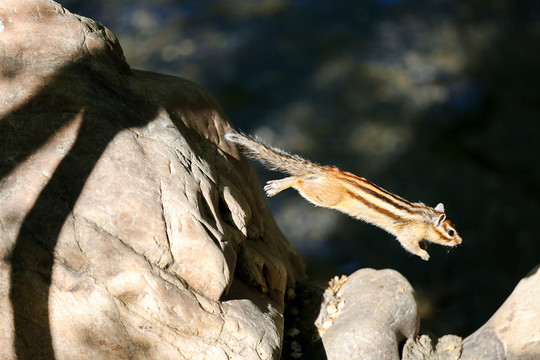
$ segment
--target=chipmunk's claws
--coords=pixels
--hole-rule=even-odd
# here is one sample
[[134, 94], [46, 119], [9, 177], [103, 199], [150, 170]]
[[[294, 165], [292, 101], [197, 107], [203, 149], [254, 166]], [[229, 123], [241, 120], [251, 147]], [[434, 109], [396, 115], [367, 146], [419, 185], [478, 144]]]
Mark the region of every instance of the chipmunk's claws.
[[276, 181], [269, 181], [264, 187], [264, 191], [265, 191], [267, 196], [270, 197], [274, 196], [277, 192], [276, 191], [278, 186], [274, 183]]

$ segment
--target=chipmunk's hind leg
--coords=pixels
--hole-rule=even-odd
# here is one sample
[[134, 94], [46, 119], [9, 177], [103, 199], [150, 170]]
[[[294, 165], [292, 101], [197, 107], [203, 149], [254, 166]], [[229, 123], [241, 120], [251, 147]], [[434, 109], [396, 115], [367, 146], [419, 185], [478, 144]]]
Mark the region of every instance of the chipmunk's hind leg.
[[299, 179], [298, 177], [288, 177], [278, 180], [276, 180], [268, 181], [264, 189], [268, 197], [271, 197], [286, 189], [294, 186], [298, 183]]

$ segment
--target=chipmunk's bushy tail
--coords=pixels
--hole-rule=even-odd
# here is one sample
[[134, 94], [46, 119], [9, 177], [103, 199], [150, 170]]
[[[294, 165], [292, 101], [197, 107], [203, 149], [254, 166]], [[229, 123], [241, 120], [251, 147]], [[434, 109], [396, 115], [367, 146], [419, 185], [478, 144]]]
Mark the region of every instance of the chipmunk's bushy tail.
[[297, 155], [291, 154], [279, 149], [266, 144], [257, 137], [237, 132], [230, 132], [225, 135], [226, 140], [239, 144], [244, 150], [247, 155], [258, 160], [273, 170], [277, 170], [283, 172], [296, 176], [319, 173], [325, 168], [319, 165], [309, 161]]

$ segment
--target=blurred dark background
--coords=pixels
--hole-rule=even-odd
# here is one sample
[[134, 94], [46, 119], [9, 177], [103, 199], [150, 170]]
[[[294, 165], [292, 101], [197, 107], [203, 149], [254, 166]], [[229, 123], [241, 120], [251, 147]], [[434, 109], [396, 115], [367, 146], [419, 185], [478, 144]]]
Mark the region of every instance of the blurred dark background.
[[[196, 81], [215, 95], [237, 127], [260, 136], [275, 145], [323, 164], [333, 165], [362, 176], [407, 199], [433, 205], [444, 201], [449, 218], [455, 222], [465, 242], [456, 249], [430, 245], [431, 260], [426, 262], [405, 252], [391, 235], [334, 211], [313, 207], [291, 190], [267, 201], [283, 231], [306, 260], [310, 281], [323, 285], [333, 274], [350, 273], [361, 267], [393, 268], [405, 275], [417, 292], [422, 314], [421, 332], [439, 336], [450, 333], [467, 336], [489, 319], [521, 279], [540, 261], [539, 209], [540, 201], [540, 2], [507, 0], [413, 0], [317, 1], [294, 0], [180, 1], [166, 0], [92, 1], [65, 0], [60, 2], [71, 11], [100, 21], [117, 35], [130, 65], [134, 68], [176, 75]], [[257, 167], [262, 181], [282, 176]]]

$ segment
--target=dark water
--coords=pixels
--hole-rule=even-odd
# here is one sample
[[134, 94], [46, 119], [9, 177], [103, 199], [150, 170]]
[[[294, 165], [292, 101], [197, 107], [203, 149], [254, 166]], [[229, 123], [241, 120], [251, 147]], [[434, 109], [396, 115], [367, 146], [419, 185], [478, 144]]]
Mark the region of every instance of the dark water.
[[[321, 283], [337, 273], [349, 273], [361, 267], [394, 268], [407, 277], [419, 295], [423, 317], [421, 331], [439, 335], [450, 333], [466, 336], [483, 324], [505, 299], [519, 280], [540, 261], [540, 234], [537, 227], [540, 214], [540, 90], [540, 4], [534, 1], [375, 0], [371, 1], [167, 1], [60, 1], [70, 11], [93, 18], [117, 34], [129, 63], [135, 68], [178, 75], [200, 83], [216, 96], [238, 128], [259, 135], [275, 145], [323, 164], [331, 164], [365, 177], [410, 200], [424, 202], [432, 206], [444, 201], [448, 216], [456, 223], [465, 242], [455, 250], [431, 245], [429, 263], [409, 255], [386, 233], [336, 212], [312, 207], [291, 190], [267, 200], [284, 232], [298, 250], [306, 256], [311, 281]], [[258, 168], [263, 181], [281, 176]]]

